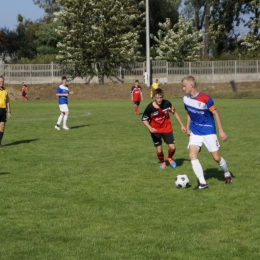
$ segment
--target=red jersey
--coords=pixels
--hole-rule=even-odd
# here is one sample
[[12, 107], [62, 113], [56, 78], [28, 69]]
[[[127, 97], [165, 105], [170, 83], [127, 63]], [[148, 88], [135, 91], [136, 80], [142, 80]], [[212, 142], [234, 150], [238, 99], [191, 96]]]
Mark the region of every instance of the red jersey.
[[133, 86], [131, 90], [131, 93], [133, 97], [133, 101], [136, 102], [137, 102], [141, 101], [141, 97], [142, 89], [140, 86], [136, 87], [137, 86]]
[[168, 100], [163, 100], [160, 107], [158, 109], [153, 106], [153, 102], [148, 105], [144, 112], [142, 117], [142, 121], [148, 121], [151, 127], [155, 128], [158, 131], [154, 133], [156, 133], [165, 134], [163, 133], [168, 133], [172, 132], [172, 126], [170, 118], [169, 112], [174, 113], [175, 109], [172, 105]]
[[22, 92], [26, 92], [27, 89], [26, 86], [22, 86]]

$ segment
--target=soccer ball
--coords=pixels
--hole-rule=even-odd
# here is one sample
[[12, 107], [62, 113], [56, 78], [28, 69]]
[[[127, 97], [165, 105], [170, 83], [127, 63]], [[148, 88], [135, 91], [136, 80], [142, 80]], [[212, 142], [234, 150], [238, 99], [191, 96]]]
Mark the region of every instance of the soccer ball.
[[188, 183], [190, 182], [188, 176], [184, 174], [180, 175], [178, 175], [175, 179], [175, 184], [177, 188], [185, 188], [189, 187], [190, 184]]

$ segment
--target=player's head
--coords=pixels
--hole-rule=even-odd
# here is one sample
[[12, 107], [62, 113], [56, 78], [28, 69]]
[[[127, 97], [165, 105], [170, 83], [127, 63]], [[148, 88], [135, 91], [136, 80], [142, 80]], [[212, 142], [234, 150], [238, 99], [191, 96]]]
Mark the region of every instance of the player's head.
[[62, 76], [62, 78], [61, 79], [63, 84], [66, 84], [67, 80], [67, 77], [66, 76]]
[[194, 77], [192, 76], [187, 76], [182, 79], [182, 85], [183, 89], [187, 95], [188, 94], [193, 90], [196, 89], [196, 81]]
[[157, 105], [160, 105], [162, 103], [163, 97], [163, 90], [159, 88], [158, 88], [154, 90], [153, 94], [153, 98]]
[[4, 77], [2, 76], [0, 76], [0, 87], [2, 88], [4, 85]]
[[135, 80], [135, 86], [138, 86], [139, 85], [139, 81], [137, 80]]

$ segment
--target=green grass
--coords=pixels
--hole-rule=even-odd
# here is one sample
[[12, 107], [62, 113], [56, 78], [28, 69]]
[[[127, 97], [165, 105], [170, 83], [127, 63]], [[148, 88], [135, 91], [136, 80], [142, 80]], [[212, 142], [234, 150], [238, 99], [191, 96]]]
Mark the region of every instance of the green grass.
[[[69, 131], [58, 131], [54, 129], [59, 113], [56, 102], [48, 101], [11, 102], [13, 116], [8, 121], [3, 141], [4, 146], [0, 150], [1, 159], [0, 182], [1, 199], [0, 208], [0, 259], [62, 259], [193, 259], [260, 259], [260, 229], [259, 184], [260, 180], [259, 145], [259, 100], [234, 100], [217, 99], [215, 102], [220, 113], [225, 131], [229, 137], [226, 143], [221, 142], [221, 154], [226, 160], [233, 175], [233, 185], [226, 185], [221, 171], [204, 147], [199, 156], [210, 188], [207, 190], [177, 189], [174, 184], [175, 175], [188, 174], [192, 187], [197, 183], [188, 158], [187, 137], [182, 132], [172, 116], [177, 150], [175, 156], [178, 166], [175, 170], [168, 167], [164, 172], [160, 170], [149, 133], [140, 120], [140, 116], [134, 115], [132, 102], [127, 100], [83, 101], [70, 101]], [[185, 114], [181, 99], [170, 99], [184, 122]], [[139, 109], [143, 110], [150, 100], [144, 100]]]

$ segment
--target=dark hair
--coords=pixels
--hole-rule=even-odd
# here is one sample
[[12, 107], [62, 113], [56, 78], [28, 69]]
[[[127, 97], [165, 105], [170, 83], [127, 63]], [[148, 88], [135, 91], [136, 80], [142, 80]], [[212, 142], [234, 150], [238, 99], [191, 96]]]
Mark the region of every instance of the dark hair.
[[63, 80], [68, 78], [66, 76], [62, 76], [61, 80], [62, 79]]
[[158, 88], [154, 90], [153, 93], [153, 97], [154, 97], [158, 94], [162, 95], [163, 97], [163, 90], [160, 88]]

